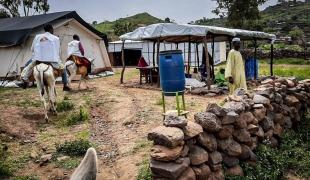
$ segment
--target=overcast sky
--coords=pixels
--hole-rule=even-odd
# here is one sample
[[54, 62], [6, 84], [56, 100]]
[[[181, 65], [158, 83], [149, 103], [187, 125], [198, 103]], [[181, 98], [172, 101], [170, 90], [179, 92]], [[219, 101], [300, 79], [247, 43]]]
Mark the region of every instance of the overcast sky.
[[[63, 11], [73, 10], [77, 11], [80, 16], [88, 22], [96, 21], [101, 22], [105, 20], [113, 21], [119, 18], [124, 17], [131, 16], [143, 12], [147, 12], [152, 15], [159, 18], [163, 19], [167, 17], [174, 20], [178, 23], [187, 23], [193, 20], [201, 19], [203, 17], [211, 18], [216, 16], [211, 12], [216, 6], [216, 2], [213, 0], [49, 0], [50, 6], [50, 12], [54, 12]], [[277, 0], [269, 0], [267, 3], [260, 7], [261, 10], [268, 6], [276, 4]]]

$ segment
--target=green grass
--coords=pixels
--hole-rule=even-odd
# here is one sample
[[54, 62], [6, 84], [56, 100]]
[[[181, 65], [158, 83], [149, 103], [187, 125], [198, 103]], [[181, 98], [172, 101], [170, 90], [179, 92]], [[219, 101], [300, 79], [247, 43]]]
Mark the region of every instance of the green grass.
[[87, 140], [79, 139], [80, 140], [68, 141], [67, 141], [62, 144], [56, 144], [56, 150], [57, 154], [61, 154], [71, 156], [84, 156], [87, 151], [87, 149], [93, 146], [91, 142]]
[[65, 99], [57, 103], [57, 112], [63, 112], [72, 110], [74, 108], [74, 104], [69, 100], [65, 98]]
[[[297, 58], [282, 58], [280, 59], [274, 59], [274, 62], [272, 62], [276, 65], [286, 64], [291, 65], [310, 65], [310, 60], [301, 59]], [[259, 61], [261, 62], [259, 63], [265, 64], [269, 64], [270, 60], [271, 59], [263, 59]]]
[[79, 159], [81, 158], [74, 157], [70, 158], [72, 157], [69, 158], [64, 160], [58, 161], [57, 159], [55, 163], [56, 165], [56, 167], [66, 169], [73, 169], [77, 167], [78, 167], [78, 164], [79, 166], [81, 160]]
[[57, 123], [59, 127], [66, 127], [75, 125], [80, 123], [85, 122], [89, 119], [89, 113], [87, 109], [83, 107], [80, 107], [79, 111], [75, 111], [70, 113], [67, 115], [65, 114], [62, 116], [57, 117], [58, 120]]
[[152, 180], [152, 176], [151, 171], [149, 165], [149, 160], [148, 158], [144, 160], [140, 164], [138, 173], [137, 180]]
[[142, 140], [137, 141], [131, 151], [132, 154], [133, 152], [133, 154], [138, 152], [142, 150], [146, 150], [144, 149], [149, 148], [152, 146], [152, 143], [146, 139], [142, 139]]
[[12, 178], [12, 180], [39, 180], [39, 177], [35, 175], [28, 175], [26, 176], [17, 176]]
[[88, 130], [84, 130], [79, 132], [74, 136], [78, 139], [82, 139], [86, 140], [89, 139], [90, 135], [90, 132]]
[[[273, 71], [274, 69], [274, 75], [278, 76], [287, 77], [291, 77], [293, 76], [301, 80], [302, 79], [306, 79], [310, 78], [310, 69], [309, 71], [310, 66], [308, 65], [302, 66], [304, 65], [296, 66], [285, 65], [283, 66], [279, 65], [275, 65]], [[259, 74], [269, 76], [270, 74], [270, 66], [266, 64], [261, 64], [259, 70]]]

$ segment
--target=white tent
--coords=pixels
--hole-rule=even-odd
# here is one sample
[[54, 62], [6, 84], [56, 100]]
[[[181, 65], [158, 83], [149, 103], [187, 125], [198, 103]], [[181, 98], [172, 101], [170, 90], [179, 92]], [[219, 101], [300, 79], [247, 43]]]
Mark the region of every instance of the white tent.
[[[30, 50], [33, 39], [36, 35], [43, 32], [43, 26], [46, 22], [52, 24], [54, 28], [54, 34], [60, 38], [61, 48], [61, 59], [64, 61], [67, 57], [67, 44], [71, 41], [74, 34], [78, 34], [85, 49], [85, 56], [91, 59], [95, 59], [94, 64], [95, 73], [107, 70], [111, 70], [111, 66], [104, 39], [105, 35], [98, 32], [84, 21], [74, 12], [61, 12], [59, 13], [55, 13], [28, 17], [14, 18], [0, 19], [0, 35], [6, 32], [9, 36], [8, 38], [0, 37], [0, 56], [1, 60], [0, 73], [0, 77], [19, 75], [21, 68], [30, 59], [32, 55]], [[26, 30], [16, 30], [16, 28], [24, 29]], [[15, 23], [15, 27], [10, 26]], [[25, 36], [24, 36], [23, 32], [27, 32]], [[15, 32], [20, 31], [19, 34]], [[24, 39], [20, 39], [21, 36]]]

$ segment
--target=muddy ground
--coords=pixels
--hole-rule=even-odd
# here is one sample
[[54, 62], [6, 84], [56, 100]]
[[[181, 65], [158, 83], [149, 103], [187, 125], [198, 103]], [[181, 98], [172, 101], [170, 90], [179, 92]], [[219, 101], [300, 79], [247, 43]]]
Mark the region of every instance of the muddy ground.
[[[95, 79], [89, 81], [90, 90], [77, 91], [77, 84], [73, 85], [74, 91], [69, 93], [62, 92], [61, 85], [57, 85], [58, 101], [62, 101], [65, 97], [75, 104], [75, 109], [79, 109], [80, 106], [87, 108], [90, 115], [89, 121], [68, 127], [60, 125], [63, 118], [66, 118], [70, 112], [65, 112], [59, 113], [57, 117], [51, 116], [49, 123], [45, 123], [42, 108], [37, 89], [31, 88], [26, 90], [20, 89], [0, 89], [0, 141], [8, 146], [8, 153], [10, 162], [14, 165], [14, 176], [32, 176], [41, 179], [67, 179], [78, 164], [81, 158], [72, 157], [61, 164], [56, 159], [41, 167], [36, 161], [43, 155], [49, 153], [55, 153], [56, 144], [60, 144], [66, 141], [70, 141], [78, 139], [86, 139], [92, 142], [95, 146], [98, 153], [99, 163], [99, 179], [111, 180], [116, 179], [122, 179], [127, 180], [136, 179], [140, 165], [148, 157], [151, 144], [147, 141], [146, 136], [148, 131], [162, 123], [162, 110], [161, 93], [157, 90], [150, 90], [133, 88], [129, 88], [119, 84], [119, 79], [120, 75], [118, 71], [114, 76]], [[211, 98], [191, 95], [185, 95], [187, 108], [190, 112], [189, 117], [192, 121], [194, 113], [204, 110], [208, 103], [221, 102], [225, 96], [220, 96]], [[129, 83], [138, 82], [138, 72], [132, 68], [126, 71], [125, 83]], [[169, 109], [174, 109], [174, 99], [167, 99]]]

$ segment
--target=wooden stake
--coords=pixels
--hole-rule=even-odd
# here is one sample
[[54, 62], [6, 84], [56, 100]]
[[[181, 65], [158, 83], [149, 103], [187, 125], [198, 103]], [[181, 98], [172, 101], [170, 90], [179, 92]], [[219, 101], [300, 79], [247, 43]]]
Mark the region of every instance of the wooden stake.
[[123, 84], [123, 80], [125, 69], [125, 61], [124, 57], [125, 59], [124, 54], [124, 50], [125, 40], [123, 40], [122, 43], [122, 58], [121, 56], [122, 63], [122, 67], [121, 76], [120, 83]]
[[210, 90], [211, 83], [210, 78], [210, 67], [209, 58], [208, 51], [207, 42], [207, 38], [205, 35], [203, 39], [204, 43], [205, 57], [206, 57], [205, 61], [206, 61], [207, 77], [207, 82], [208, 90]]
[[271, 54], [270, 67], [270, 73], [272, 77], [273, 75], [273, 65], [274, 51], [273, 53], [274, 49], [273, 42], [271, 45]]
[[191, 42], [190, 37], [189, 35], [188, 49], [188, 64], [187, 73], [189, 76], [190, 72], [191, 58]]

